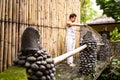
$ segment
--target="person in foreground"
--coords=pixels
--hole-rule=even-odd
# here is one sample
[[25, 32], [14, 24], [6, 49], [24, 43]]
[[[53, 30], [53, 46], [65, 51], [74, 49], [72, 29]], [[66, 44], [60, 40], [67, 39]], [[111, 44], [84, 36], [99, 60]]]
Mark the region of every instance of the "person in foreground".
[[[69, 16], [69, 20], [66, 24], [67, 33], [66, 36], [66, 40], [67, 52], [68, 52], [75, 49], [75, 42], [76, 38], [75, 40], [76, 34], [76, 27], [79, 26], [77, 27], [84, 26], [86, 27], [86, 24], [82, 24], [78, 23], [75, 22], [77, 15], [75, 13], [71, 13]], [[73, 56], [72, 56], [68, 58], [67, 59], [67, 64], [72, 67], [76, 66], [75, 65], [73, 62]]]

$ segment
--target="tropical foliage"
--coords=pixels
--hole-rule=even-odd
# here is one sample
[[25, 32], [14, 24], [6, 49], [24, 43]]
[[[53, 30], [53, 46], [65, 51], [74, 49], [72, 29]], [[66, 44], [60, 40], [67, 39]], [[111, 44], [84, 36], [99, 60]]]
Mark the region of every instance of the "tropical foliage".
[[119, 20], [120, 16], [120, 0], [96, 0], [97, 4], [100, 5], [100, 9], [104, 10], [103, 11], [103, 14], [105, 14], [109, 17], [111, 17], [117, 21]]
[[110, 39], [111, 41], [115, 41], [120, 40], [120, 33], [117, 27], [115, 27], [115, 29], [111, 32], [110, 33], [111, 38]]
[[107, 67], [103, 72], [99, 78], [96, 80], [120, 80], [120, 60], [116, 59], [114, 59], [111, 63], [107, 65]]
[[92, 4], [91, 0], [81, 0], [81, 22], [85, 22], [89, 20], [91, 20], [98, 16], [99, 15], [100, 15], [97, 11], [92, 8]]

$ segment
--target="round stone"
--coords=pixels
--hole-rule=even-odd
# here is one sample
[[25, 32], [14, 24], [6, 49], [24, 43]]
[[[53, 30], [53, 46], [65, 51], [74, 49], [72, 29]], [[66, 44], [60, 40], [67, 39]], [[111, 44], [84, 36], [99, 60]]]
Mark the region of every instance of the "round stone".
[[38, 70], [39, 68], [40, 67], [36, 64], [34, 62], [31, 66], [32, 69], [34, 70]]
[[27, 58], [27, 61], [32, 61], [32, 62], [36, 61], [36, 58], [32, 56], [31, 56]]
[[41, 61], [37, 61], [36, 64], [40, 65], [42, 62]]
[[25, 65], [26, 68], [29, 68], [30, 67], [30, 63], [28, 62], [26, 62]]
[[37, 58], [37, 60], [42, 61], [43, 59], [43, 57], [41, 56]]
[[48, 69], [52, 68], [50, 64], [47, 64], [46, 67]]
[[53, 63], [53, 59], [52, 58], [48, 58], [47, 60], [46, 58], [46, 61], [48, 64]]
[[19, 65], [23, 66], [25, 64], [25, 60], [19, 60], [18, 63]]
[[48, 63], [45, 61], [41, 61], [41, 64], [46, 65]]
[[41, 71], [37, 71], [36, 74], [38, 76], [43, 76], [43, 73]]
[[46, 77], [44, 76], [42, 76], [40, 80], [46, 80]]
[[47, 68], [43, 65], [41, 65], [39, 66], [40, 70], [45, 70]]

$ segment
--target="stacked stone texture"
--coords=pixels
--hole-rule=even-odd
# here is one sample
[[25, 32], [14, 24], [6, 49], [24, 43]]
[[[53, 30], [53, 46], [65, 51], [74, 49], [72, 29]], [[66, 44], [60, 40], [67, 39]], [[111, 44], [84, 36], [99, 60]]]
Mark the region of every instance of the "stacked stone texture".
[[83, 39], [81, 43], [80, 44], [81, 46], [85, 44], [87, 44], [87, 48], [81, 51], [80, 54], [80, 69], [79, 70], [82, 75], [89, 75], [94, 76], [95, 71], [96, 67], [97, 58], [96, 51], [97, 47], [97, 43], [95, 41], [92, 36], [92, 33], [88, 31], [86, 34], [86, 35], [83, 36]]
[[[44, 49], [42, 49], [38, 51], [28, 51], [27, 53], [27, 51], [23, 53], [24, 52], [20, 52], [18, 55], [18, 60], [17, 58], [14, 62], [15, 65], [20, 65], [18, 66], [24, 67], [26, 68], [26, 72], [28, 76], [28, 80], [55, 80], [55, 79], [54, 75], [56, 71], [55, 66], [53, 60], [50, 55], [51, 54], [47, 53]], [[27, 55], [25, 54], [26, 52], [27, 54]]]

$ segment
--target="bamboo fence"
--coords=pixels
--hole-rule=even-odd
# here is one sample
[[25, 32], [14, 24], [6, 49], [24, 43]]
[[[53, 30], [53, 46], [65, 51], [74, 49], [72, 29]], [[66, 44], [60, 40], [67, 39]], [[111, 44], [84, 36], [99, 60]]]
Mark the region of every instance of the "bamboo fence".
[[[24, 30], [29, 26], [31, 26], [38, 30], [40, 35], [40, 41], [44, 48], [54, 57], [55, 57], [62, 54], [66, 52], [65, 39], [66, 32], [65, 23], [67, 22], [69, 14], [73, 12], [77, 14], [77, 21], [80, 21], [80, 0], [0, 0], [0, 72], [4, 71], [6, 69], [10, 66], [12, 65], [13, 61], [17, 56], [18, 51], [21, 49], [21, 36]], [[79, 41], [79, 34], [80, 36], [79, 29], [81, 28], [77, 28], [77, 41], [76, 43], [78, 47]]]

